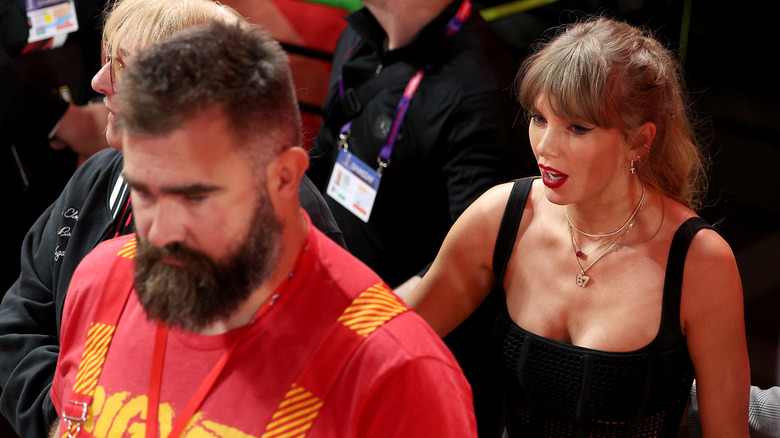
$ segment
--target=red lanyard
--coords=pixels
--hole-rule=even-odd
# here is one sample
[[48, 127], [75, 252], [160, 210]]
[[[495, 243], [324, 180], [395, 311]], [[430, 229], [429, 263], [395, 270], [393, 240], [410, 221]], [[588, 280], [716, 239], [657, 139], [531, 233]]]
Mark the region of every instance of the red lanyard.
[[[146, 436], [152, 438], [156, 438], [158, 430], [158, 415], [163, 366], [168, 334], [168, 326], [158, 322], [157, 326], [150, 378], [147, 411]], [[244, 337], [251, 325], [247, 325], [242, 328], [240, 333], [229, 348], [223, 354], [193, 395], [182, 412], [177, 418], [169, 435], [172, 438], [179, 437], [189, 421], [208, 394], [240, 342]], [[268, 301], [261, 308], [256, 317], [262, 316], [269, 308]]]
[[[281, 294], [296, 270], [305, 250], [305, 246], [300, 253], [291, 272], [258, 311], [250, 323], [242, 327], [240, 332], [234, 341], [217, 362], [191, 398], [184, 409], [178, 416], [168, 437], [175, 438], [180, 437], [188, 423], [208, 394], [238, 346], [244, 338], [253, 324], [269, 311], [272, 305]], [[168, 326], [158, 321], [156, 332], [150, 376], [147, 410], [146, 438], [156, 438], [159, 429], [158, 416], [163, 369], [168, 333]]]
[[[123, 211], [116, 224], [116, 229], [114, 234], [114, 238], [118, 237], [122, 235], [122, 231], [127, 228], [130, 224], [132, 219], [131, 202], [129, 197], [129, 195], [124, 208]], [[126, 221], [124, 227], [122, 224], [122, 220], [126, 217]]]

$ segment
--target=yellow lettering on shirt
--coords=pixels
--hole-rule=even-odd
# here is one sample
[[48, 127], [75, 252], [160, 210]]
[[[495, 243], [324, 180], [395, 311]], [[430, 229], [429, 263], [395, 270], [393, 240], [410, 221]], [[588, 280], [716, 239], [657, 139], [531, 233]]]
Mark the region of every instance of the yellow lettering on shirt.
[[[98, 385], [93, 396], [93, 402], [89, 407], [87, 420], [82, 428], [97, 438], [112, 437], [145, 438], [148, 396], [144, 395], [132, 397], [129, 391], [121, 392], [108, 395], [104, 387]], [[203, 412], [197, 412], [190, 420], [182, 436], [186, 438], [256, 438], [233, 427], [221, 424], [208, 420]], [[159, 437], [167, 438], [172, 429], [175, 415], [173, 409], [169, 403], [162, 403], [159, 407], [158, 419], [159, 423]]]

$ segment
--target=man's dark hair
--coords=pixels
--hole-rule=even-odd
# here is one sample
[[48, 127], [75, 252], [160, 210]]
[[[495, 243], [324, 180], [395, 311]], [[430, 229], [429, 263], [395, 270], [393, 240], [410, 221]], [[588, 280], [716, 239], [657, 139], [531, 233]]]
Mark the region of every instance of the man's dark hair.
[[179, 128], [185, 122], [210, 109], [218, 108], [223, 111], [233, 132], [243, 142], [263, 136], [264, 144], [273, 143], [278, 150], [300, 144], [301, 122], [287, 57], [279, 44], [258, 27], [238, 22], [231, 24], [214, 22], [189, 28], [139, 51], [129, 62], [126, 71], [119, 79], [117, 122], [119, 129], [133, 135], [165, 135]]

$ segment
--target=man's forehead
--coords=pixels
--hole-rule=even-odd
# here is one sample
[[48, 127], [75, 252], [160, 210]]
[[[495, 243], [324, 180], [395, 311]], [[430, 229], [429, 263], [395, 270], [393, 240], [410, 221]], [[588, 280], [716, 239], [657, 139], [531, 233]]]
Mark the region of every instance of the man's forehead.
[[155, 177], [158, 175], [141, 172], [137, 177], [131, 169], [129, 172], [126, 166], [122, 173], [124, 179], [131, 188], [144, 191], [153, 191], [163, 193], [178, 195], [190, 195], [210, 193], [224, 190], [226, 187], [218, 182], [208, 181], [201, 179], [197, 175], [191, 178], [186, 177], [162, 179]]
[[184, 135], [170, 135], [166, 137], [155, 137], [124, 135], [123, 140], [125, 161], [123, 174], [138, 187], [142, 184], [149, 186], [154, 185], [155, 191], [165, 187], [166, 191], [201, 190], [211, 190], [231, 184], [230, 181], [253, 177], [253, 160], [232, 145], [225, 138], [206, 134], [198, 136], [197, 132]]

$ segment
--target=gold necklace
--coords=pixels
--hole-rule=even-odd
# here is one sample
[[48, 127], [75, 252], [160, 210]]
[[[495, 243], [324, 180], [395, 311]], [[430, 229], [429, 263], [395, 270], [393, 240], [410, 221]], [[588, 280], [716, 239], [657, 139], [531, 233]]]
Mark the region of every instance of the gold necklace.
[[643, 203], [645, 199], [646, 192], [645, 185], [640, 181], [642, 189], [642, 193], [640, 199], [637, 204], [634, 210], [630, 216], [627, 220], [621, 227], [614, 231], [609, 233], [599, 234], [593, 234], [587, 233], [581, 230], [573, 224], [568, 213], [568, 209], [565, 210], [567, 221], [570, 227], [579, 233], [587, 237], [592, 238], [597, 238], [610, 237], [619, 233], [626, 228], [627, 225], [634, 222]]
[[595, 253], [609, 243], [609, 241], [605, 240], [600, 243], [593, 249], [587, 252], [584, 251], [577, 242], [576, 237], [574, 237], [573, 242], [574, 249], [575, 251], [575, 255], [582, 260], [586, 260], [589, 255]]
[[577, 247], [572, 229], [577, 229], [569, 221], [568, 228], [570, 239], [577, 263], [580, 268], [580, 272], [576, 276], [576, 282], [577, 286], [585, 288], [591, 277], [587, 273], [595, 264], [611, 251], [616, 251], [620, 249], [619, 242], [628, 234], [635, 223], [638, 216], [639, 211], [643, 205], [644, 201], [644, 184], [643, 187], [643, 195], [640, 200], [630, 221], [622, 226], [625, 230], [609, 245], [607, 249], [603, 252], [591, 263], [586, 267], [583, 266], [580, 260], [582, 253]]
[[585, 288], [591, 277], [587, 275], [587, 272], [599, 261], [607, 254], [613, 250], [617, 251], [619, 248], [617, 246], [619, 242], [628, 232], [633, 224], [633, 223], [628, 226], [625, 232], [616, 238], [606, 250], [599, 255], [587, 268], [583, 267], [579, 257], [576, 253], [576, 248], [574, 243], [574, 239], [571, 226], [568, 227], [572, 246], [575, 251], [575, 255], [577, 263], [580, 268], [580, 272], [576, 276], [576, 282], [577, 286]]

